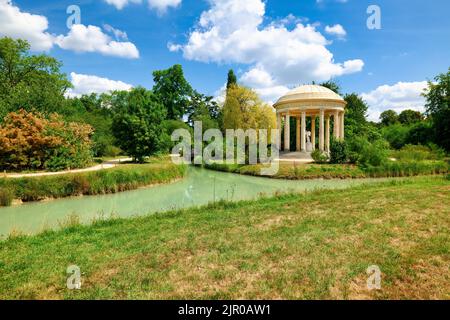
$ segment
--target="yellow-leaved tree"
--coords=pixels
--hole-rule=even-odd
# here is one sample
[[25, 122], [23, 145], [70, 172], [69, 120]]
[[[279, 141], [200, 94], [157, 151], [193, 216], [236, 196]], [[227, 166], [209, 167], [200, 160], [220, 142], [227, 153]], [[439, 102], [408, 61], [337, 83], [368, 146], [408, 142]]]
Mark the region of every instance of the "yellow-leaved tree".
[[269, 105], [261, 100], [258, 95], [254, 90], [238, 85], [232, 85], [227, 90], [227, 94], [223, 109], [223, 130], [230, 129], [241, 129], [245, 130], [250, 129], [268, 129], [270, 135], [270, 130], [276, 128], [276, 115], [274, 109]]

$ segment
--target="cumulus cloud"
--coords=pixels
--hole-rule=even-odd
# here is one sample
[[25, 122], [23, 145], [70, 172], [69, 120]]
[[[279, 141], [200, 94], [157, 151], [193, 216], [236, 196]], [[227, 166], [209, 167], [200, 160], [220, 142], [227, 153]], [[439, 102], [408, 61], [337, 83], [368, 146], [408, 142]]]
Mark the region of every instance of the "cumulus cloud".
[[179, 6], [181, 4], [182, 0], [148, 0], [149, 7], [153, 9], [155, 9], [160, 13], [164, 13], [170, 8], [175, 8]]
[[71, 76], [71, 81], [74, 87], [73, 89], [68, 90], [67, 95], [70, 97], [76, 97], [85, 94], [97, 93], [99, 94], [108, 92], [116, 90], [130, 90], [132, 87], [132, 85], [121, 81], [117, 81], [92, 75], [78, 74], [73, 72], [69, 75]]
[[[160, 13], [164, 13], [170, 8], [175, 8], [179, 6], [181, 4], [182, 0], [147, 0], [148, 4], [151, 9], [155, 9], [156, 10]], [[136, 4], [140, 4], [144, 2], [141, 0], [105, 0], [105, 2], [116, 7], [119, 10], [121, 10], [126, 6], [133, 3]]]
[[41, 51], [45, 51], [51, 49], [53, 45], [53, 36], [47, 32], [48, 26], [48, 21], [45, 16], [30, 14], [31, 13], [22, 12], [18, 7], [13, 5], [11, 0], [0, 0], [0, 36], [7, 36], [16, 39], [27, 39], [31, 46], [32, 50]]
[[55, 43], [63, 49], [70, 50], [77, 52], [98, 52], [104, 55], [134, 59], [139, 58], [139, 51], [133, 43], [129, 42], [119, 42], [113, 40], [98, 27], [90, 25], [86, 26], [80, 24], [76, 25], [73, 25], [69, 33], [65, 36], [61, 35], [55, 38]]
[[399, 82], [393, 85], [383, 85], [370, 92], [362, 94], [362, 98], [369, 104], [369, 120], [378, 121], [381, 113], [386, 110], [393, 110], [399, 113], [407, 109], [411, 109], [417, 111], [424, 112], [425, 99], [421, 95], [427, 87], [427, 81], [423, 81], [419, 82]]
[[337, 36], [339, 38], [344, 38], [347, 34], [347, 33], [341, 24], [337, 24], [333, 26], [328, 26], [328, 24], [325, 28], [325, 32], [329, 34]]
[[316, 29], [316, 25], [304, 24], [297, 22], [294, 27], [288, 28], [281, 20], [277, 23], [263, 24], [265, 16], [265, 3], [261, 0], [248, 0], [244, 2], [239, 0], [210, 0], [211, 8], [202, 13], [198, 23], [190, 34], [186, 44], [181, 45], [177, 44], [169, 44], [170, 51], [181, 51], [186, 59], [204, 62], [229, 63], [248, 64], [251, 68], [240, 78], [244, 84], [255, 86], [254, 88], [269, 95], [285, 91], [287, 85], [306, 83], [314, 80], [321, 81], [362, 70], [364, 63], [361, 59], [350, 60], [340, 63], [335, 61], [333, 55], [326, 47], [330, 42]]
[[[23, 12], [9, 0], [0, 0], [0, 36], [7, 36], [16, 39], [26, 39], [30, 44], [32, 50], [39, 51], [45, 51], [50, 50], [55, 44], [63, 49], [79, 52], [98, 52], [104, 55], [135, 59], [139, 57], [139, 51], [133, 43], [126, 41], [114, 41], [99, 27], [95, 26], [73, 25], [71, 29], [67, 35], [52, 35], [46, 31], [48, 28], [48, 22], [47, 17]], [[127, 40], [127, 34], [106, 24], [104, 27], [106, 31], [114, 34], [116, 40]]]
[[121, 10], [126, 6], [129, 4], [134, 3], [142, 3], [142, 0], [103, 0], [107, 3], [114, 6], [119, 10]]

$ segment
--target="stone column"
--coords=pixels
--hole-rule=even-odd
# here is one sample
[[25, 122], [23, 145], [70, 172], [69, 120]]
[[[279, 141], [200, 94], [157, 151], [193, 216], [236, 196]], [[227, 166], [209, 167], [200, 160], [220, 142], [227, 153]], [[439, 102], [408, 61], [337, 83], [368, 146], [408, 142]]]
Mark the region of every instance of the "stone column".
[[325, 149], [328, 153], [330, 150], [330, 115], [327, 115], [326, 119], [326, 123], [325, 134], [326, 135], [325, 140]]
[[287, 153], [288, 152], [290, 151], [290, 117], [289, 113], [286, 113], [285, 117], [284, 136], [284, 149]]
[[302, 111], [301, 116], [301, 151], [306, 151], [306, 112], [304, 111]]
[[281, 138], [282, 126], [281, 115], [278, 111], [276, 115], [277, 119], [277, 127], [278, 131], [277, 140], [276, 140], [277, 142], [278, 150], [281, 151]]
[[300, 124], [300, 117], [296, 117], [296, 151], [300, 151], [301, 147], [301, 143], [300, 142], [301, 140], [300, 135], [301, 137]]
[[340, 126], [340, 139], [344, 140], [345, 138], [345, 130], [344, 132], [345, 122], [344, 118], [345, 116], [345, 112], [342, 112], [340, 118], [341, 121]]
[[316, 116], [312, 116], [311, 119], [311, 140], [313, 148], [314, 151], [316, 148]]
[[324, 145], [324, 119], [324, 111], [322, 108], [320, 111], [319, 128], [319, 149], [320, 151], [324, 151], [325, 150]]
[[339, 111], [335, 111], [334, 118], [334, 136], [336, 140], [338, 140], [340, 136], [340, 131], [339, 127], [340, 123], [339, 116]]

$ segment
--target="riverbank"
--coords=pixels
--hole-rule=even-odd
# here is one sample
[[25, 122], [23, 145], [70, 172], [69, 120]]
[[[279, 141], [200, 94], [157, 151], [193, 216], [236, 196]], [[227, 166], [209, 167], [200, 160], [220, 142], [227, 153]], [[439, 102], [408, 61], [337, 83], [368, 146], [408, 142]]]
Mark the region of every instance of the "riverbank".
[[[50, 231], [33, 237], [14, 237], [0, 243], [0, 299], [288, 299], [448, 299], [450, 291], [448, 269], [450, 246], [448, 211], [450, 204], [450, 182], [441, 177], [418, 177], [356, 187], [344, 190], [318, 191], [301, 195], [294, 194], [237, 203], [219, 203], [205, 207], [136, 218], [99, 221], [90, 226], [74, 225], [61, 231]], [[81, 291], [66, 290], [66, 268], [71, 265], [80, 266], [82, 277]], [[382, 274], [381, 290], [368, 291], [366, 269], [372, 265], [380, 266]]]
[[180, 178], [186, 174], [186, 166], [179, 166], [174, 164], [166, 157], [152, 158], [148, 163], [142, 164], [114, 164], [113, 167], [100, 170], [54, 175], [48, 175], [32, 177], [0, 178], [0, 206], [9, 206], [14, 202], [18, 203], [23, 202], [37, 201], [83, 195], [91, 195], [108, 194], [137, 189], [137, 188], [154, 184], [167, 183]]
[[[448, 164], [444, 161], [391, 161], [379, 167], [362, 168], [356, 165], [346, 164], [308, 164], [286, 163], [280, 163], [278, 171], [274, 176], [265, 176], [269, 178], [296, 180], [319, 179], [344, 179], [394, 177], [407, 177], [425, 175], [439, 175], [448, 173]], [[255, 176], [261, 176], [261, 169], [268, 166], [260, 165], [242, 165], [214, 164], [206, 165], [205, 163], [204, 167], [211, 170]]]

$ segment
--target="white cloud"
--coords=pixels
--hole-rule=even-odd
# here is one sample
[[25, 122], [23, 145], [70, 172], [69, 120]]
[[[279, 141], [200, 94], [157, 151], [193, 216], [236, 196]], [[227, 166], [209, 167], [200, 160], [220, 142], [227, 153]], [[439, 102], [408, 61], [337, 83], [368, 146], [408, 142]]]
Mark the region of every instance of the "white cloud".
[[51, 49], [53, 45], [53, 36], [46, 31], [48, 28], [48, 19], [44, 16], [31, 14], [29, 13], [23, 12], [17, 7], [13, 5], [11, 0], [0, 0], [0, 36], [7, 36], [16, 39], [27, 39], [31, 46], [32, 50], [41, 51], [45, 51]]
[[289, 28], [280, 21], [267, 25], [263, 24], [265, 16], [265, 3], [261, 0], [211, 0], [211, 8], [202, 13], [198, 23], [190, 34], [187, 43], [183, 45], [169, 44], [170, 51], [182, 51], [185, 59], [206, 62], [247, 64], [251, 68], [240, 78], [245, 84], [255, 86], [255, 89], [267, 92], [282, 92], [281, 87], [310, 82], [314, 80], [321, 81], [362, 70], [364, 62], [359, 59], [346, 61], [342, 63], [335, 62], [333, 55], [326, 47], [330, 42], [316, 29], [316, 25], [297, 23], [293, 28]]
[[404, 110], [409, 109], [424, 112], [425, 99], [421, 95], [427, 87], [427, 81], [422, 81], [420, 82], [399, 82], [393, 85], [383, 85], [370, 92], [362, 94], [362, 98], [369, 104], [369, 120], [378, 121], [380, 115], [383, 111], [391, 109], [399, 113]]
[[[160, 13], [164, 13], [170, 8], [175, 8], [179, 6], [181, 4], [182, 0], [147, 0], [149, 7], [149, 8], [157, 10]], [[121, 10], [126, 6], [133, 3], [136, 4], [140, 4], [144, 2], [141, 0], [103, 0], [107, 3], [114, 6], [119, 10]]]
[[179, 6], [181, 4], [182, 0], [148, 0], [149, 7], [153, 9], [155, 9], [160, 13], [164, 13], [170, 8], [175, 8]]
[[77, 25], [73, 25], [67, 36], [60, 35], [55, 40], [56, 44], [63, 49], [70, 50], [77, 52], [98, 52], [104, 55], [120, 57], [134, 59], [139, 58], [139, 51], [133, 43], [129, 42], [122, 42], [114, 41], [98, 27], [90, 25], [86, 27], [86, 26], [79, 24]]
[[[17, 39], [25, 39], [30, 43], [32, 50], [39, 51], [46, 51], [51, 49], [55, 44], [64, 49], [79, 52], [98, 52], [104, 55], [114, 56], [134, 59], [139, 58], [139, 51], [133, 43], [129, 42], [114, 41], [97, 26], [73, 25], [71, 29], [67, 35], [61, 35], [57, 36], [49, 34], [46, 30], [48, 29], [48, 22], [47, 17], [23, 12], [18, 7], [14, 6], [10, 0], [0, 0], [0, 36], [8, 36]], [[127, 40], [127, 33], [105, 24], [105, 31], [113, 33], [117, 40]]]
[[67, 96], [74, 97], [80, 96], [84, 94], [99, 93], [99, 94], [104, 93], [111, 91], [118, 90], [130, 90], [132, 87], [132, 85], [119, 81], [111, 80], [107, 78], [104, 78], [93, 75], [89, 75], [79, 74], [73, 72], [69, 75], [71, 76], [71, 81], [74, 87], [67, 92]]
[[337, 36], [339, 38], [344, 38], [347, 34], [347, 33], [341, 24], [337, 24], [333, 26], [328, 26], [328, 24], [325, 28], [325, 32], [329, 34]]
[[114, 6], [119, 10], [121, 10], [126, 6], [131, 3], [142, 3], [142, 0], [103, 0], [107, 3]]

